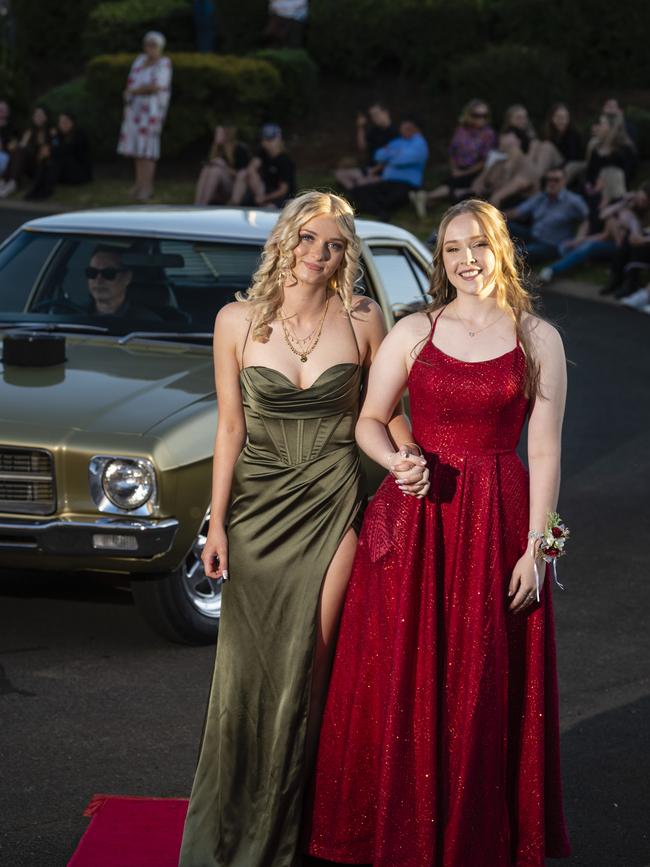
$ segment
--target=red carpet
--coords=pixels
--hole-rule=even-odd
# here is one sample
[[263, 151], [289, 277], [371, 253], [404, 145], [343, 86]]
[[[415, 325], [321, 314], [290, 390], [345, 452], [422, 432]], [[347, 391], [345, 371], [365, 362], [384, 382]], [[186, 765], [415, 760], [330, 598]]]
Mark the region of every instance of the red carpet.
[[91, 817], [90, 823], [67, 867], [177, 867], [183, 827], [188, 804], [187, 799], [145, 798], [95, 794], [83, 814]]

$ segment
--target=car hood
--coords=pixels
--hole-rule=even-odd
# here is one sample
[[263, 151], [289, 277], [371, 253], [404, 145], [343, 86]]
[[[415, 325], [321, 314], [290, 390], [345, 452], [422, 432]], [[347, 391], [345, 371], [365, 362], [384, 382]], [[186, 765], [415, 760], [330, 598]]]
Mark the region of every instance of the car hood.
[[46, 367], [25, 367], [0, 365], [0, 423], [21, 424], [38, 427], [144, 435], [153, 427], [191, 404], [214, 395], [211, 350], [207, 347], [157, 341], [118, 343], [115, 338], [67, 338], [65, 364]]

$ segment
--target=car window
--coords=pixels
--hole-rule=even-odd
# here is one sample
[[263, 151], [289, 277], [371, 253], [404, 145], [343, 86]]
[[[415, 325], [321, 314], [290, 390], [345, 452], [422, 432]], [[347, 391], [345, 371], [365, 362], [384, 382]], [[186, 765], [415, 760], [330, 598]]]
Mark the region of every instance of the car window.
[[0, 312], [11, 313], [23, 311], [28, 303], [32, 291], [40, 273], [59, 241], [57, 237], [22, 231], [0, 252]]
[[404, 314], [429, 302], [425, 294], [428, 290], [429, 280], [425, 270], [417, 258], [410, 253], [407, 248], [401, 246], [373, 245], [371, 249], [374, 263], [384, 286], [385, 291], [395, 315]]
[[135, 330], [212, 332], [215, 317], [220, 308], [234, 299], [235, 293], [249, 287], [261, 253], [260, 244], [192, 241], [188, 240], [55, 234], [35, 236], [43, 243], [39, 245], [19, 237], [0, 255], [0, 314], [24, 310], [26, 320], [34, 319], [99, 324], [117, 335]]

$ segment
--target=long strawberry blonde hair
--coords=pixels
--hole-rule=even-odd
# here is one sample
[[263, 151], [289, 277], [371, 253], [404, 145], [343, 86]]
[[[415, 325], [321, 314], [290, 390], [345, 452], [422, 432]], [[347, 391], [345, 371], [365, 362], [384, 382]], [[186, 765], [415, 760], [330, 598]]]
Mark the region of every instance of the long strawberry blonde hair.
[[525, 288], [522, 281], [523, 263], [512, 242], [505, 219], [500, 210], [487, 202], [470, 198], [450, 207], [442, 217], [433, 254], [433, 265], [429, 293], [433, 301], [426, 310], [430, 314], [447, 305], [457, 297], [457, 291], [449, 280], [443, 262], [443, 250], [447, 228], [453, 219], [463, 214], [468, 214], [476, 218], [483, 230], [495, 258], [495, 266], [491, 281], [485, 290], [494, 291], [497, 304], [513, 321], [518, 339], [527, 361], [526, 394], [530, 397], [541, 397], [539, 363], [535, 358], [530, 337], [530, 330], [535, 320], [529, 320], [524, 314], [536, 314], [534, 308], [535, 298]]
[[345, 198], [334, 194], [309, 190], [286, 204], [263, 249], [261, 262], [253, 277], [251, 287], [244, 293], [237, 293], [237, 300], [247, 302], [251, 307], [252, 339], [260, 341], [266, 340], [270, 332], [270, 323], [276, 318], [283, 301], [285, 283], [291, 279], [295, 260], [294, 250], [300, 244], [300, 229], [312, 219], [319, 216], [329, 216], [335, 219], [345, 241], [345, 251], [339, 267], [329, 281], [328, 288], [336, 293], [347, 311], [352, 309], [354, 286], [360, 275], [360, 241], [356, 233], [353, 208]]

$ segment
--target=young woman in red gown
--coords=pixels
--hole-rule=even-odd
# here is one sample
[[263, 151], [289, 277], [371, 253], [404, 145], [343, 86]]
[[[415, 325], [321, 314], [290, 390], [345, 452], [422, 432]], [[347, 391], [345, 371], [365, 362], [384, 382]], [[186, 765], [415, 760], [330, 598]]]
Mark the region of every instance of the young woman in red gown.
[[[431, 487], [426, 498], [403, 497], [388, 476], [367, 510], [348, 590], [320, 742], [306, 848], [311, 855], [338, 863], [402, 867], [543, 867], [545, 857], [564, 857], [570, 853], [562, 806], [555, 651], [550, 587], [539, 570], [540, 598], [537, 602], [534, 531], [543, 531], [549, 511], [555, 511], [559, 488], [561, 431], [566, 389], [566, 362], [558, 331], [532, 312], [532, 301], [520, 282], [515, 253], [501, 212], [485, 202], [469, 200], [452, 207], [443, 218], [434, 255], [430, 311], [401, 319], [384, 341], [371, 368], [368, 393], [357, 429], [357, 441], [368, 455], [388, 468], [393, 450], [385, 427], [404, 388], [409, 388], [414, 437], [429, 462]], [[514, 451], [528, 417], [528, 473]]]

